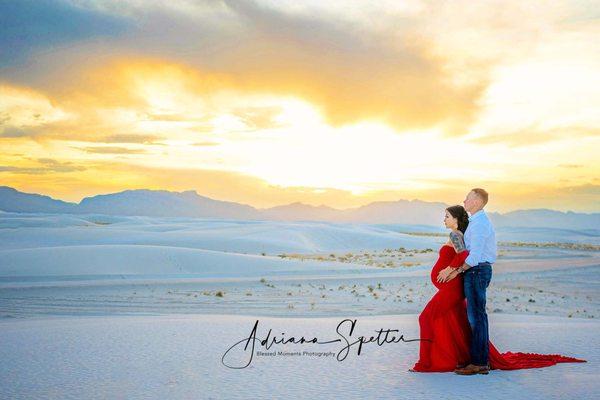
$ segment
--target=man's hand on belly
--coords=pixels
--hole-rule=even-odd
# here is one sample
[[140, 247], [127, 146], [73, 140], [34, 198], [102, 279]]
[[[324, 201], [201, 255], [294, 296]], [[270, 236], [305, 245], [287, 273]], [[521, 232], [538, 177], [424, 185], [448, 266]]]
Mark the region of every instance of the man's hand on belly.
[[446, 267], [438, 273], [437, 281], [438, 283], [442, 283], [450, 281], [452, 279], [457, 276], [457, 272], [455, 268], [450, 267]]

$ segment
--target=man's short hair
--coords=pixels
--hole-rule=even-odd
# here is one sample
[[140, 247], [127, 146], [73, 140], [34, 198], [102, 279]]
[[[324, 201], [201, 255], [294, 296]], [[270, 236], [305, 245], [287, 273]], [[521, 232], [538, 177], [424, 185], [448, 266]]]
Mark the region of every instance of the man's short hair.
[[487, 191], [481, 188], [475, 188], [471, 190], [471, 191], [477, 194], [479, 198], [483, 201], [483, 206], [485, 206], [487, 204], [489, 196]]

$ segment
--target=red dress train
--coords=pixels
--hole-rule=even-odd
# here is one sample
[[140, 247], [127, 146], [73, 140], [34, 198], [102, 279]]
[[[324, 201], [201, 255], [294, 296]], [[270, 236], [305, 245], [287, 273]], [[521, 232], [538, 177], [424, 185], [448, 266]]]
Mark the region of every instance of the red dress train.
[[[438, 290], [423, 310], [419, 317], [420, 339], [431, 339], [431, 341], [420, 340], [419, 361], [414, 365], [413, 370], [419, 372], [444, 372], [453, 371], [457, 364], [468, 364], [470, 359], [469, 345], [471, 333], [471, 329], [467, 318], [466, 303], [463, 287], [463, 278], [462, 274], [448, 282], [442, 283], [437, 283], [437, 276], [440, 271], [448, 266], [460, 267], [468, 255], [468, 250], [457, 254], [453, 247], [449, 245], [443, 245], [439, 251], [439, 257], [431, 272], [431, 280]], [[511, 370], [518, 369], [547, 367], [562, 362], [587, 362], [583, 360], [554, 354], [540, 354], [516, 352], [500, 353], [490, 341], [489, 346], [489, 361], [491, 369]]]

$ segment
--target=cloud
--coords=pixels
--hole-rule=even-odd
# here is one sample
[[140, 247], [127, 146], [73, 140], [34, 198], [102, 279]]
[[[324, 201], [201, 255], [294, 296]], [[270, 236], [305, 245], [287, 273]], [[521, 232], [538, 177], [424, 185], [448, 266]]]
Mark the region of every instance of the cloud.
[[197, 143], [192, 143], [193, 146], [217, 146], [220, 144], [216, 142], [195, 142]]
[[157, 141], [165, 139], [164, 137], [154, 135], [134, 134], [116, 134], [102, 137], [97, 141], [108, 143], [124, 143], [147, 144], [160, 144]]
[[246, 107], [232, 110], [233, 115], [240, 119], [242, 123], [248, 127], [248, 130], [256, 130], [271, 129], [286, 126], [286, 124], [276, 121], [276, 117], [282, 112], [282, 107]]
[[83, 171], [87, 170], [84, 166], [76, 165], [71, 162], [63, 162], [48, 158], [38, 158], [37, 162], [43, 165], [38, 167], [31, 167], [5, 166], [0, 166], [0, 173], [3, 172], [32, 175], [40, 175], [54, 173], [69, 173]]
[[585, 167], [583, 165], [579, 164], [558, 164], [558, 167], [565, 168], [573, 169]]
[[[368, 120], [384, 121], [400, 130], [439, 127], [452, 134], [464, 134], [478, 110], [477, 101], [488, 82], [473, 72], [471, 81], [458, 84], [453, 74], [446, 68], [447, 58], [431, 52], [431, 38], [424, 34], [426, 30], [418, 16], [401, 14], [393, 31], [380, 32], [362, 27], [358, 30], [355, 23], [338, 19], [333, 15], [313, 15], [295, 14], [271, 6], [248, 1], [231, 2], [209, 2], [187, 10], [185, 3], [141, 5], [133, 2], [123, 4], [119, 14], [109, 14], [127, 21], [127, 31], [98, 42], [76, 42], [51, 53], [38, 53], [24, 69], [5, 69], [6, 76], [16, 84], [37, 86], [51, 97], [65, 100], [72, 79], [85, 86], [76, 76], [88, 76], [88, 70], [104, 64], [107, 81], [111, 77], [110, 60], [126, 58], [152, 58], [195, 70], [202, 81], [217, 75], [226, 79], [213, 82], [212, 87], [190, 89], [199, 93], [232, 88], [243, 93], [262, 93], [303, 98], [318, 107], [330, 124], [337, 126]], [[127, 95], [117, 81], [101, 95], [102, 103], [112, 102], [115, 106], [140, 100]], [[102, 7], [83, 3], [93, 15], [104, 15], [115, 11], [112, 2], [104, 2]], [[98, 86], [88, 83], [88, 87], [80, 87], [81, 91], [97, 97]], [[138, 15], [140, 19], [132, 20], [130, 15]]]
[[18, 65], [27, 60], [35, 51], [42, 51], [47, 52], [53, 48], [98, 37], [115, 36], [125, 31], [126, 25], [123, 18], [79, 7], [67, 1], [37, 0], [20, 0], [16, 1], [0, 1], [0, 68], [9, 65]]
[[53, 124], [66, 121], [72, 116], [59, 106], [58, 106], [42, 93], [30, 88], [13, 86], [0, 81], [0, 137], [9, 138], [13, 138], [34, 137], [44, 133], [44, 128]]
[[[20, 54], [0, 65], [0, 164], [4, 165], [3, 178], [30, 169], [32, 176], [18, 176], [24, 184], [69, 192], [122, 187], [124, 183], [171, 186], [169, 174], [181, 174], [176, 166], [208, 167], [251, 172], [273, 182], [311, 182], [323, 187], [322, 179], [298, 179], [344, 172], [327, 184], [367, 189], [406, 187], [406, 196], [462, 198], [462, 190], [446, 185], [458, 170], [461, 176], [498, 178], [518, 175], [520, 182], [490, 183], [495, 193], [505, 193], [502, 205], [520, 204], [519, 193], [525, 193], [533, 204], [544, 186], [595, 183], [592, 144], [598, 134], [597, 97], [593, 79], [597, 63], [594, 22], [585, 6], [559, 0], [550, 8], [543, 2], [402, 1], [361, 2], [347, 1], [176, 1], [43, 1], [6, 5], [0, 18], [14, 18], [1, 26], [0, 53]], [[280, 204], [305, 199], [311, 188], [273, 188], [267, 200], [262, 198], [265, 180], [228, 177], [257, 204]], [[36, 161], [25, 164], [7, 154], [17, 152], [41, 157], [51, 151], [56, 158], [93, 161], [82, 174], [36, 174], [49, 166]], [[138, 166], [111, 169], [112, 158], [105, 154], [143, 154], [128, 161], [170, 167], [144, 171], [160, 178], [141, 180]], [[327, 190], [319, 201], [344, 207], [358, 205], [351, 193]], [[459, 167], [439, 161], [440, 148], [449, 155], [467, 151], [480, 161]], [[306, 165], [295, 149], [306, 145], [328, 163]], [[181, 186], [209, 175], [184, 171]], [[211, 190], [226, 199], [229, 188], [220, 189], [217, 177]], [[390, 190], [371, 195], [393, 199], [400, 191]], [[356, 159], [364, 160], [363, 167], [348, 174]], [[407, 168], [395, 159], [416, 161]], [[387, 131], [394, 141], [375, 131]], [[438, 176], [439, 182], [427, 182], [427, 178]], [[14, 21], [33, 21], [32, 27]], [[442, 137], [446, 135], [468, 135], [464, 138]], [[94, 175], [102, 167], [102, 181]], [[555, 146], [534, 146], [559, 141]], [[582, 201], [589, 205], [593, 195]]]
[[143, 149], [134, 149], [122, 147], [112, 146], [90, 146], [86, 147], [73, 147], [88, 153], [101, 154], [143, 154], [148, 152]]
[[502, 144], [511, 147], [519, 147], [532, 146], [558, 140], [568, 140], [576, 138], [591, 137], [600, 136], [600, 128], [574, 126], [546, 128], [542, 127], [537, 123], [528, 127], [519, 129], [515, 131], [509, 132], [502, 134], [492, 134], [471, 139], [470, 142], [481, 144]]
[[563, 190], [572, 195], [585, 195], [596, 196], [596, 197], [600, 196], [600, 185], [590, 184], [584, 184], [586, 185], [571, 186], [563, 188], [565, 189]]
[[24, 137], [28, 135], [27, 131], [21, 128], [20, 128], [13, 126], [4, 126], [0, 132], [0, 137], [11, 138], [15, 138]]
[[[553, 8], [506, 2], [487, 2], [474, 5], [469, 1], [446, 3], [424, 1], [392, 2], [309, 2], [301, 3], [244, 0], [195, 2], [183, 1], [112, 1], [57, 3], [48, 15], [60, 14], [72, 9], [96, 19], [108, 18], [117, 28], [108, 23], [105, 31], [96, 32], [93, 24], [68, 36], [69, 44], [49, 52], [37, 51], [25, 66], [3, 69], [3, 75], [14, 84], [38, 88], [55, 101], [66, 102], [77, 91], [76, 101], [85, 100], [88, 105], [135, 108], [144, 102], [125, 81], [136, 82], [136, 74], [124, 75], [111, 83], [116, 60], [153, 60], [148, 67], [157, 68], [162, 62], [167, 68], [194, 71], [196, 84], [186, 90], [200, 98], [226, 89], [241, 94], [264, 94], [299, 97], [308, 101], [320, 110], [328, 123], [338, 126], [369, 120], [383, 121], [401, 131], [436, 128], [450, 135], [466, 135], [481, 111], [481, 98], [490, 83], [492, 70], [499, 64], [512, 62], [531, 53], [539, 43], [548, 42], [560, 24], [573, 28], [589, 10], [562, 2]], [[190, 121], [191, 115], [143, 110], [147, 118], [154, 121]], [[62, 37], [64, 28], [59, 24], [47, 27], [49, 37]], [[202, 120], [198, 120], [199, 132], [212, 129]], [[186, 72], [181, 78], [189, 85], [191, 73]], [[100, 35], [101, 40], [87, 40], [86, 35]], [[143, 69], [141, 61], [131, 71]], [[39, 8], [52, 7], [45, 0]], [[256, 121], [249, 119], [250, 131]], [[74, 21], [86, 20], [78, 14]], [[17, 10], [17, 16], [26, 12]]]

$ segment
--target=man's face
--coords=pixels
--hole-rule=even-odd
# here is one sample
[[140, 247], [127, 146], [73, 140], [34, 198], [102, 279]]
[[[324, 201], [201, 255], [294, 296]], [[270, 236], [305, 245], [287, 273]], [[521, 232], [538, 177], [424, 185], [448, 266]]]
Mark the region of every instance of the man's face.
[[472, 191], [468, 193], [468, 194], [463, 202], [464, 207], [467, 212], [472, 213], [472, 211], [477, 209], [479, 205], [479, 199], [476, 193]]

